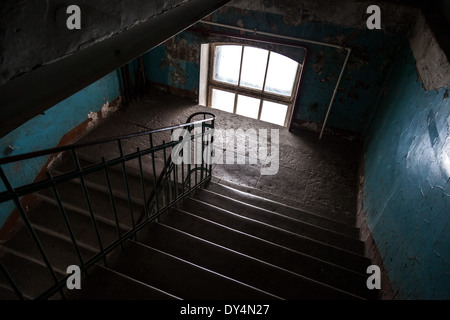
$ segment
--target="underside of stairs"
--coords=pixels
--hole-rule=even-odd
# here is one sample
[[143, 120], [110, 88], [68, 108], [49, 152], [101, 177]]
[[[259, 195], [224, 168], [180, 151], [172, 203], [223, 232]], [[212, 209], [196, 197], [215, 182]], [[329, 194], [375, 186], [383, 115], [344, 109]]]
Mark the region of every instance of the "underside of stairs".
[[[238, 185], [219, 183], [210, 181], [174, 206], [119, 245], [81, 275], [81, 290], [63, 288], [48, 298], [53, 299], [173, 299], [177, 300], [258, 299], [281, 300], [306, 299], [377, 299], [377, 291], [367, 289], [367, 267], [372, 263], [364, 255], [364, 243], [359, 240], [359, 231], [354, 225], [354, 220], [330, 214], [307, 212], [290, 205], [285, 205], [260, 193], [256, 196]], [[60, 280], [67, 275], [67, 267], [87, 260], [114, 242], [133, 227], [145, 211], [145, 195], [152, 191], [154, 178], [149, 171], [142, 176], [128, 163], [126, 168], [120, 165], [85, 175], [83, 179], [74, 179], [58, 185], [57, 194], [50, 188], [36, 192], [33, 206], [26, 209], [30, 221], [54, 271], [54, 275], [49, 271], [27, 228], [21, 227], [11, 239], [1, 245], [1, 261], [26, 299], [35, 299], [55, 283], [55, 277]], [[0, 275], [0, 299], [18, 299], [5, 276]], [[89, 166], [94, 161], [86, 154], [79, 156], [83, 166]], [[54, 174], [71, 170], [63, 160]], [[65, 210], [67, 222], [60, 211], [61, 206]], [[83, 183], [88, 193], [83, 192]]]

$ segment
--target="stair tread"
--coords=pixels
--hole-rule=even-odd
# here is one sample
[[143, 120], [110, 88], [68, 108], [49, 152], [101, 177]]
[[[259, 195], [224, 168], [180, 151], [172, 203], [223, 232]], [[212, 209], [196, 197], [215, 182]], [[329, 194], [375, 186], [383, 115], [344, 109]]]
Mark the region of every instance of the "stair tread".
[[[211, 182], [207, 188], [198, 190], [195, 194], [161, 216], [159, 222], [153, 222], [138, 232], [137, 240], [127, 240], [123, 247], [117, 247], [107, 256], [108, 266], [96, 265], [82, 281], [82, 290], [64, 290], [70, 299], [159, 299], [356, 299], [373, 299], [377, 296], [366, 287], [366, 270], [371, 261], [364, 256], [364, 242], [359, 240], [359, 229], [354, 226], [354, 220], [347, 212], [340, 217], [333, 214], [309, 212], [273, 196], [265, 198], [263, 192], [247, 192], [241, 188]], [[113, 198], [111, 202], [104, 169], [83, 176], [86, 185], [93, 212], [89, 210], [80, 178], [56, 184], [57, 189], [84, 261], [94, 256], [99, 248], [91, 217], [93, 213], [100, 232], [103, 248], [118, 239], [115, 212], [119, 221], [121, 234], [130, 229], [143, 212], [146, 198], [151, 193], [154, 181], [151, 156], [142, 156], [143, 172], [137, 158], [125, 163], [127, 178], [124, 180], [122, 163], [107, 169], [111, 183]], [[58, 279], [64, 278], [67, 266], [80, 263], [51, 187], [38, 192], [36, 205], [27, 213]], [[27, 299], [34, 299], [55, 283], [28, 231], [22, 227], [12, 239], [1, 245], [5, 250], [1, 260], [8, 269]], [[86, 169], [95, 164], [102, 163], [101, 152], [105, 152], [107, 160], [117, 157], [117, 140], [115, 149], [108, 150], [94, 146], [77, 151], [81, 167]], [[70, 163], [70, 154], [64, 153], [58, 167], [52, 168], [52, 173], [57, 175], [73, 171], [76, 165]], [[14, 299], [15, 295], [8, 285], [4, 275], [0, 275], [0, 298]], [[159, 175], [165, 163], [157, 157], [155, 173]], [[124, 153], [134, 152], [132, 143], [124, 143]], [[124, 181], [128, 182], [129, 190], [125, 188]], [[53, 298], [59, 299], [58, 292]], [[141, 182], [141, 172], [145, 178]]]
[[139, 240], [144, 244], [221, 274], [228, 277], [244, 282], [251, 286], [278, 296], [284, 299], [357, 299], [358, 297], [351, 294], [298, 275], [283, 269], [209, 242], [159, 223], [152, 223], [145, 234], [139, 236]]
[[[123, 199], [127, 199], [127, 192], [124, 179], [123, 168], [121, 164], [108, 167], [107, 172], [114, 195]], [[127, 176], [128, 190], [133, 201], [137, 203], [143, 203], [143, 193], [140, 173], [139, 171], [135, 172], [136, 168], [125, 165]], [[100, 170], [84, 175], [84, 178], [86, 182], [90, 187], [99, 189], [105, 193], [108, 193], [108, 187], [105, 170]], [[52, 175], [56, 176], [75, 171], [77, 169], [73, 160], [68, 155], [64, 155], [63, 159], [59, 165], [51, 170]], [[150, 193], [153, 188], [153, 174], [148, 172], [143, 171], [144, 184], [146, 195], [150, 194]], [[102, 163], [101, 157], [98, 162], [94, 159], [86, 159], [86, 155], [79, 158], [80, 164], [83, 169], [93, 165]]]
[[294, 232], [331, 245], [362, 255], [364, 254], [364, 244], [362, 241], [310, 224], [267, 210], [232, 199], [204, 189], [201, 189], [196, 193], [195, 198], [235, 213], [273, 225], [288, 231]]
[[279, 202], [248, 193], [231, 187], [216, 183], [210, 182], [206, 188], [208, 190], [237, 200], [281, 214], [295, 219], [326, 228], [338, 233], [341, 233], [350, 237], [357, 239], [359, 238], [359, 229], [355, 227], [330, 218], [319, 215], [285, 205]]
[[235, 229], [267, 240], [302, 253], [313, 256], [326, 261], [332, 261], [336, 264], [349, 269], [356, 270], [364, 269], [371, 264], [369, 259], [365, 257], [307, 237], [288, 231], [273, 226], [220, 208], [193, 198], [189, 198], [184, 201], [180, 208], [186, 209], [193, 214]]
[[228, 186], [232, 188], [249, 194], [268, 199], [269, 200], [282, 203], [287, 206], [295, 208], [302, 211], [313, 212], [318, 215], [337, 221], [350, 226], [355, 226], [356, 222], [356, 213], [337, 213], [333, 211], [315, 208], [315, 207], [308, 206], [298, 200], [289, 197], [285, 197], [279, 194], [274, 194], [264, 190], [256, 188], [238, 184], [216, 177], [213, 172], [212, 182], [224, 186]]
[[[3, 263], [19, 289], [26, 299], [34, 299], [45, 292], [49, 288], [55, 284], [49, 270], [44, 266], [36, 262], [6, 251], [6, 253], [1, 257]], [[7, 281], [2, 273], [0, 271], [0, 284], [8, 286]], [[55, 271], [57, 277], [60, 279], [65, 275]]]
[[[57, 184], [57, 189], [62, 202], [65, 207], [72, 208], [76, 210], [81, 210], [89, 214], [89, 206], [84, 194], [81, 184], [74, 180], [73, 180]], [[90, 202], [95, 217], [104, 219], [112, 224], [115, 224], [114, 210], [109, 194], [87, 187]], [[129, 228], [133, 226], [132, 218], [128, 201], [120, 198], [114, 197], [114, 204], [119, 222], [122, 225]], [[47, 188], [39, 191], [38, 196], [43, 197], [47, 200], [56, 203], [52, 190]], [[132, 202], [132, 211], [135, 222], [144, 209], [142, 206]]]
[[162, 215], [160, 219], [161, 223], [224, 247], [244, 254], [269, 263], [303, 276], [307, 277], [354, 294], [369, 298], [373, 291], [367, 289], [366, 282], [367, 276], [364, 274], [365, 270], [359, 270], [359, 273], [353, 271], [319, 259], [309, 256], [259, 238], [232, 229], [199, 217], [178, 209], [173, 209], [167, 214]]
[[81, 290], [70, 290], [67, 294], [68, 299], [75, 300], [161, 300], [178, 300], [178, 298], [174, 296], [123, 275], [107, 268], [100, 266], [96, 266], [96, 269], [91, 271], [88, 277], [81, 280]]
[[[31, 223], [36, 226], [50, 230], [70, 240], [70, 235], [66, 225], [57, 205], [56, 205], [43, 200], [37, 204], [37, 206], [29, 216]], [[72, 231], [77, 242], [96, 249], [100, 249], [93, 224], [91, 218], [88, 214], [83, 214], [66, 208], [65, 211]], [[118, 231], [116, 226], [113, 226], [102, 221], [96, 221], [103, 247], [105, 247], [118, 239]], [[122, 228], [120, 230], [121, 234], [125, 233], [126, 229]]]
[[[128, 241], [125, 249], [116, 253], [116, 255], [108, 258], [108, 267], [113, 269], [132, 278], [161, 289], [165, 291], [187, 300], [200, 299], [274, 299], [275, 297], [266, 293], [262, 292], [233, 280], [157, 250], [134, 241]], [[128, 262], [133, 260], [133, 265]]]
[[[40, 230], [35, 229], [35, 232], [48, 259], [52, 267], [62, 273], [66, 270], [69, 265], [79, 265], [81, 264], [74, 247], [71, 242], [62, 240], [54, 236]], [[43, 264], [44, 260], [37, 246], [26, 228], [21, 228], [15, 236], [3, 245], [6, 251], [12, 251], [15, 253], [34, 261], [38, 261]], [[85, 261], [94, 256], [95, 252], [84, 247], [79, 246], [80, 255], [84, 261]]]

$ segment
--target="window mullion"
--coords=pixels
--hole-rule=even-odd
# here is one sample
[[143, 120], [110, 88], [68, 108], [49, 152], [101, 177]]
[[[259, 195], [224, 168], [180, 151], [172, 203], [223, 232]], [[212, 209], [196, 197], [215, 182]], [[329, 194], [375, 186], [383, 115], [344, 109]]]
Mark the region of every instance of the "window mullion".
[[242, 70], [243, 59], [244, 53], [244, 48], [246, 47], [242, 46], [241, 56], [240, 65], [240, 69], [239, 74], [238, 85], [236, 86], [240, 87], [241, 80]]
[[[267, 57], [266, 67], [263, 84], [262, 89], [262, 94], [264, 97], [266, 83], [268, 70], [270, 60], [271, 52], [270, 50], [269, 53]], [[265, 100], [261, 99], [260, 102], [259, 110], [258, 115], [258, 119], [259, 121], [262, 113], [263, 101]]]
[[240, 87], [242, 71], [243, 68], [242, 68], [244, 53], [244, 46], [241, 46], [242, 49], [241, 52], [240, 68], [239, 73], [238, 83], [235, 90], [235, 100], [233, 112], [235, 115], [237, 111], [238, 91], [239, 87]]
[[269, 67], [270, 57], [272, 52], [270, 50], [267, 58], [267, 60], [265, 73], [264, 80], [262, 90], [264, 92], [265, 92], [265, 88], [267, 79], [268, 67]]

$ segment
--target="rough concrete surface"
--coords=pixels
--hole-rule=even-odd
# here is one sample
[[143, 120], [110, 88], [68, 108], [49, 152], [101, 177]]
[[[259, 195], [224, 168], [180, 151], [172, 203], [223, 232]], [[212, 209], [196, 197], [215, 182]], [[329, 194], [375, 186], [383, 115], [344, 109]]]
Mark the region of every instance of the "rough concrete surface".
[[402, 34], [408, 33], [417, 11], [415, 7], [404, 6], [387, 1], [376, 1], [378, 2], [355, 0], [348, 1], [334, 0], [305, 0], [300, 2], [296, 0], [261, 0], [257, 1], [241, 0], [234, 0], [227, 6], [231, 6], [243, 9], [274, 13], [283, 15], [285, 22], [296, 25], [306, 21], [315, 22], [326, 22], [332, 24], [350, 27], [358, 29], [366, 29], [366, 21], [369, 16], [366, 12], [368, 6], [375, 4], [379, 6], [382, 11], [382, 29], [388, 31], [395, 33]]
[[[130, 28], [137, 24], [152, 18], [189, 1], [190, 0], [151, 1], [135, 0], [129, 1], [115, 0], [89, 1], [83, 0], [73, 1], [61, 0], [39, 1], [9, 0], [1, 2], [0, 9], [0, 85], [15, 77], [32, 70], [40, 66], [48, 64]], [[81, 30], [69, 30], [66, 26], [66, 21], [70, 15], [66, 13], [67, 6], [77, 4], [81, 11]]]

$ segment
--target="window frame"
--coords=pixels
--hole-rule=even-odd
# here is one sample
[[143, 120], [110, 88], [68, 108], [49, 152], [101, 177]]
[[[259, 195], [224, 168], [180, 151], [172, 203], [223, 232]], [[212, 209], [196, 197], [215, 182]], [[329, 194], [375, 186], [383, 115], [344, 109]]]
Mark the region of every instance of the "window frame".
[[[249, 97], [260, 99], [260, 103], [257, 120], [260, 120], [263, 107], [263, 102], [266, 101], [287, 105], [286, 117], [283, 126], [288, 127], [296, 99], [302, 71], [303, 65], [296, 61], [298, 66], [292, 90], [291, 96], [287, 96], [280, 94], [268, 92], [264, 91], [266, 83], [270, 58], [272, 53], [278, 53], [275, 51], [262, 48], [257, 46], [239, 43], [221, 42], [209, 44], [209, 63], [208, 68], [207, 101], [207, 106], [212, 109], [212, 93], [213, 89], [220, 90], [236, 94], [233, 109], [233, 113], [236, 114], [237, 109], [238, 95], [243, 95]], [[216, 47], [226, 45], [242, 46], [238, 83], [237, 85], [230, 84], [225, 82], [218, 81], [214, 79], [214, 71]], [[262, 89], [257, 89], [240, 86], [241, 84], [243, 57], [244, 57], [245, 47], [251, 47], [261, 49], [268, 51], [266, 67]]]

